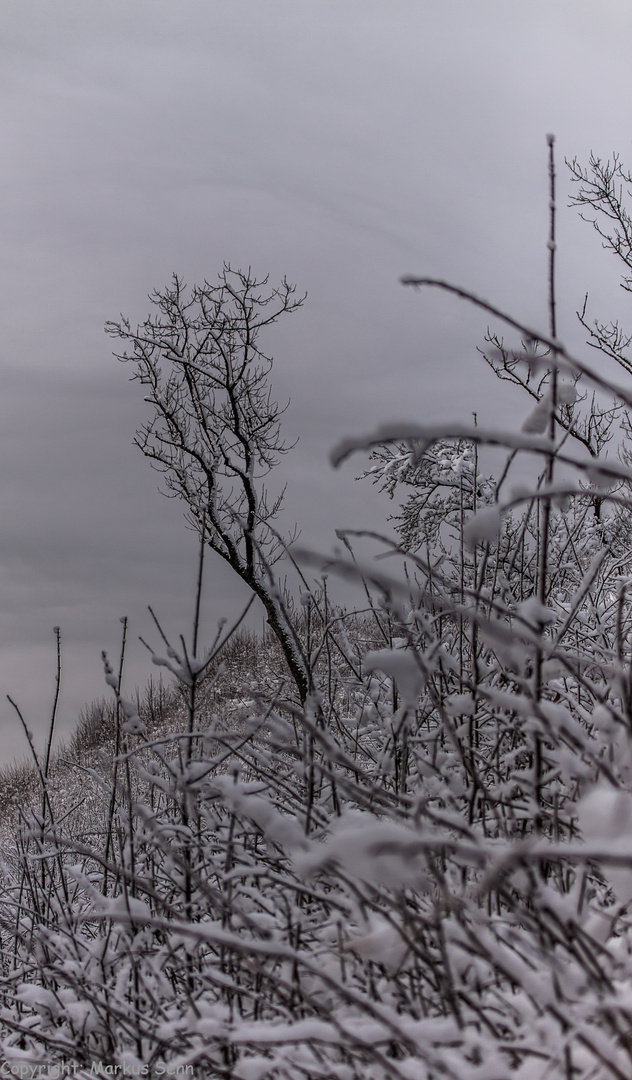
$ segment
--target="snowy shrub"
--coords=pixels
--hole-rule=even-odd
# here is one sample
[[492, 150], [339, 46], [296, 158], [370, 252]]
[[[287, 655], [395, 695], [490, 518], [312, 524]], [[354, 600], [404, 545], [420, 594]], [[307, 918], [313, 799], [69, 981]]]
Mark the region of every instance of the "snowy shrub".
[[[537, 332], [476, 299], [523, 342], [511, 350], [498, 337], [489, 362], [532, 397], [521, 431], [402, 423], [346, 440], [333, 454], [337, 464], [356, 451], [369, 454], [367, 476], [403, 501], [395, 518], [396, 540], [383, 539], [388, 562], [361, 558], [362, 539], [340, 532], [341, 548], [330, 557], [299, 551], [301, 604], [290, 605], [258, 551], [269, 597], [282, 607], [310, 691], [297, 699], [283, 641], [221, 631], [207, 654], [164, 638], [153, 659], [175, 679], [169, 694], [131, 702], [106, 657], [106, 679], [113, 692], [110, 736], [91, 752], [87, 726], [63, 759], [81, 780], [60, 789], [58, 760], [37, 764], [0, 872], [0, 1027], [4, 1059], [15, 1067], [71, 1068], [75, 1075], [182, 1075], [261, 1080], [627, 1080], [632, 1073], [632, 649], [632, 559], [628, 547], [632, 474], [627, 456], [606, 457], [613, 424], [632, 406], [632, 395], [566, 352], [555, 334], [554, 264], [551, 259], [549, 331]], [[326, 585], [308, 581], [313, 567], [357, 581], [367, 602], [355, 613], [336, 609]], [[480, 468], [487, 446], [507, 452], [496, 478]], [[523, 458], [536, 463], [531, 485], [511, 479]]]

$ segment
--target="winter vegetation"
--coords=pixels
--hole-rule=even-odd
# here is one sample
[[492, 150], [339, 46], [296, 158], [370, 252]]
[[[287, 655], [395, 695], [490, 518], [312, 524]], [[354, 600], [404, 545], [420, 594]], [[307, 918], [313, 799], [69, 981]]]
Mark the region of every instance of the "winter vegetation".
[[[171, 1075], [249, 1080], [626, 1080], [632, 1073], [632, 604], [630, 411], [632, 390], [616, 376], [632, 370], [627, 333], [579, 314], [600, 363], [593, 366], [568, 352], [556, 334], [555, 172], [550, 138], [549, 312], [547, 330], [531, 328], [464, 291], [433, 279], [408, 279], [409, 288], [444, 288], [487, 311], [494, 324], [483, 351], [485, 362], [522, 392], [530, 408], [522, 427], [399, 423], [339, 443], [332, 460], [362, 454], [363, 483], [376, 483], [393, 498], [395, 538], [382, 537], [383, 559], [363, 558], [363, 536], [339, 532], [340, 549], [328, 557], [286, 542], [273, 525], [280, 503], [265, 487], [284, 445], [258, 332], [298, 305], [286, 281], [277, 289], [225, 266], [218, 282], [188, 291], [179, 279], [154, 299], [157, 313], [134, 331], [128, 322], [112, 325], [155, 413], [137, 437], [200, 535], [199, 587], [192, 638], [168, 641], [157, 618], [152, 657], [165, 676], [134, 701], [124, 693], [125, 622], [117, 667], [103, 657], [112, 703], [87, 710], [68, 746], [5, 771], [0, 904], [0, 1033], [5, 1075]], [[632, 291], [632, 221], [625, 206], [632, 180], [619, 163], [591, 159], [587, 168], [571, 162], [575, 201], [625, 267], [624, 288]], [[263, 604], [270, 628], [264, 640], [224, 623], [205, 653], [197, 640], [205, 547], [225, 558]], [[362, 603], [344, 611], [331, 598], [335, 574], [357, 582]], [[294, 568], [295, 584], [282, 585], [275, 569], [281, 557]]]

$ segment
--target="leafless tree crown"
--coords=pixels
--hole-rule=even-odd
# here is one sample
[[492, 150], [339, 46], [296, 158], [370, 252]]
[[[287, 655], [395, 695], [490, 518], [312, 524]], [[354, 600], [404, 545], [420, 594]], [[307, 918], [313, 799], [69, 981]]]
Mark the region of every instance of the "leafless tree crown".
[[128, 348], [115, 356], [134, 365], [133, 379], [150, 389], [145, 400], [154, 408], [153, 416], [136, 432], [135, 443], [164, 476], [165, 494], [185, 500], [187, 521], [204, 536], [208, 545], [226, 561], [263, 603], [271, 628], [280, 641], [302, 700], [307, 692], [307, 683], [281, 597], [273, 585], [269, 568], [287, 544], [270, 525], [282, 506], [283, 490], [271, 498], [264, 480], [290, 447], [281, 438], [280, 421], [284, 410], [272, 395], [269, 379], [273, 361], [259, 346], [260, 332], [303, 305], [304, 299], [286, 279], [273, 289], [267, 280], [224, 264], [217, 284], [194, 285], [190, 290], [175, 273], [170, 287], [149, 294], [155, 311], [133, 330], [128, 319], [106, 323], [106, 333], [125, 342]]
[[258, 549], [268, 556], [277, 545], [267, 526], [280, 509], [282, 494], [271, 500], [262, 481], [289, 448], [280, 435], [280, 418], [284, 410], [272, 397], [269, 381], [272, 359], [258, 347], [259, 332], [302, 305], [304, 297], [296, 297], [296, 288], [284, 279], [277, 288], [268, 288], [268, 278], [256, 279], [251, 272], [234, 271], [226, 263], [215, 286], [207, 281], [188, 290], [181, 278], [174, 274], [171, 286], [149, 296], [156, 311], [134, 330], [126, 318], [106, 324], [106, 332], [130, 345], [118, 358], [135, 366], [133, 377], [150, 389], [146, 401], [154, 407], [154, 415], [136, 433], [135, 443], [165, 477], [166, 494], [183, 497], [188, 507], [188, 518], [198, 529], [205, 514], [209, 545], [238, 570], [255, 575]]

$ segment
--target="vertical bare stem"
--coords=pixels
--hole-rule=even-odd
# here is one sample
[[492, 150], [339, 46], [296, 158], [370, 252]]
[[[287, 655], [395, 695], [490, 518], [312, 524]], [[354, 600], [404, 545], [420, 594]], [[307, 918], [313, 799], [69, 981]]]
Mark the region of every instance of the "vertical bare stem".
[[60, 692], [61, 672], [61, 657], [60, 626], [55, 626], [54, 631], [56, 637], [57, 655], [56, 679], [54, 700], [51, 715], [44, 767], [44, 775], [46, 779], [49, 774], [50, 760], [58, 705]]
[[[556, 315], [556, 294], [555, 269], [556, 235], [555, 231], [556, 197], [554, 152], [554, 135], [548, 135], [547, 140], [549, 151], [549, 229], [548, 250], [549, 254], [548, 269], [549, 331], [552, 342], [557, 338]], [[542, 525], [539, 538], [538, 599], [542, 606], [546, 605], [547, 597], [548, 556], [551, 512], [551, 499], [549, 495], [543, 500]], [[550, 378], [549, 435], [551, 446], [548, 456], [545, 475], [547, 487], [551, 486], [554, 476], [557, 397], [557, 367], [553, 365]], [[542, 832], [543, 795], [542, 790], [543, 752], [541, 735], [536, 734], [534, 742], [534, 796], [537, 809], [535, 821], [536, 832]], [[536, 702], [542, 697], [542, 669], [543, 657], [542, 650], [539, 646], [536, 653], [534, 677]]]

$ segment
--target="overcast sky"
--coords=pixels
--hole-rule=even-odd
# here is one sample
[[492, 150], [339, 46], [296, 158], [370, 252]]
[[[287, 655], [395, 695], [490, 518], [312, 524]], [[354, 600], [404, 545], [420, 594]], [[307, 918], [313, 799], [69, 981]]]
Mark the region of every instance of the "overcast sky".
[[[147, 294], [177, 271], [188, 283], [217, 275], [224, 259], [278, 279], [285, 274], [309, 295], [306, 306], [261, 343], [275, 355], [274, 390], [279, 399], [291, 398], [285, 432], [301, 441], [282, 466], [278, 483], [287, 483], [287, 512], [312, 547], [331, 549], [335, 526], [380, 526], [389, 507], [354, 479], [362, 464], [355, 459], [334, 475], [326, 459], [332, 444], [381, 420], [479, 417], [516, 425], [529, 408], [497, 383], [476, 354], [487, 320], [445, 297], [416, 294], [397, 282], [407, 272], [443, 276], [470, 287], [536, 325], [546, 326], [547, 132], [556, 133], [561, 210], [559, 224], [560, 337], [581, 346], [573, 312], [589, 288], [598, 314], [627, 316], [616, 273], [595, 236], [565, 205], [569, 189], [562, 158], [617, 151], [632, 166], [630, 43], [632, 16], [629, 0], [330, 0], [138, 0], [133, 1], [3, 0], [0, 21], [0, 80], [2, 260], [0, 264], [0, 760], [22, 752], [22, 737], [4, 695], [15, 696], [41, 741], [53, 695], [55, 624], [61, 627], [64, 655], [60, 730], [69, 733], [81, 705], [105, 694], [99, 651], [117, 652], [121, 615], [129, 616], [132, 639], [126, 681], [129, 693], [152, 673], [136, 635], [154, 637], [145, 608], [151, 602], [171, 634], [189, 633], [195, 574], [195, 539], [184, 527], [181, 507], [157, 493], [158, 479], [131, 440], [145, 415], [141, 390], [113, 357], [102, 324], [124, 312], [136, 323], [148, 313]], [[245, 596], [222, 566], [210, 561], [204, 611], [207, 635], [219, 617], [236, 615]]]

